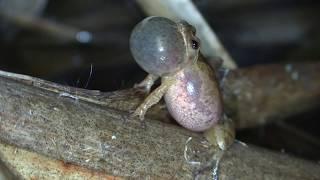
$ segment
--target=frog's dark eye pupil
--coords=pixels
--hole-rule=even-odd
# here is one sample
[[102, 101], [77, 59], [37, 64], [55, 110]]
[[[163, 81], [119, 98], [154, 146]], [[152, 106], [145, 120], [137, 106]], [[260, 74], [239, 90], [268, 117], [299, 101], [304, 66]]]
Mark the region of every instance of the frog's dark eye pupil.
[[196, 40], [192, 40], [192, 48], [196, 50], [197, 49], [199, 48], [199, 44]]

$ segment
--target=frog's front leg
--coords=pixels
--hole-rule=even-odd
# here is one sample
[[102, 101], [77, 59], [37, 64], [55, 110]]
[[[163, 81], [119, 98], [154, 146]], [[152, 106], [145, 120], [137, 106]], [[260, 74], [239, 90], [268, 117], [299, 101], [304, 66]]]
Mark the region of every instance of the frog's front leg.
[[217, 146], [222, 150], [224, 151], [227, 150], [230, 145], [232, 145], [235, 139], [235, 128], [234, 124], [231, 119], [230, 119], [225, 116], [224, 116], [222, 120], [218, 122], [218, 124], [206, 131], [204, 133], [205, 138], [209, 141], [209, 143], [215, 146]]
[[150, 92], [151, 88], [156, 80], [160, 77], [159, 76], [151, 74], [148, 74], [148, 75], [144, 80], [139, 83], [134, 85], [134, 88], [140, 88], [144, 90], [147, 94]]
[[152, 91], [143, 102], [143, 103], [139, 105], [139, 106], [132, 115], [132, 117], [137, 116], [139, 116], [139, 118], [142, 122], [144, 119], [144, 117], [148, 109], [155, 104], [157, 104], [166, 92], [170, 86], [174, 83], [174, 80], [170, 79], [164, 79], [159, 87]]

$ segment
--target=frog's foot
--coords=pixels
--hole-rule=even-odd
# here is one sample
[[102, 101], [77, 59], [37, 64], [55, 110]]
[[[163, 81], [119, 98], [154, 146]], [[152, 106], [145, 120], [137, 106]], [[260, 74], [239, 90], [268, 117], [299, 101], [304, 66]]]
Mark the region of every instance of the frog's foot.
[[233, 143], [235, 139], [235, 129], [234, 124], [231, 119], [230, 119], [225, 116], [224, 115], [224, 119], [220, 121], [217, 125], [210, 129], [205, 132], [204, 133], [205, 138], [209, 141], [209, 143], [213, 145], [213, 146], [217, 146], [222, 150], [227, 150]]
[[152, 86], [153, 86], [154, 83], [159, 77], [155, 75], [151, 74], [149, 74], [144, 80], [139, 83], [134, 85], [134, 88], [138, 89], [143, 91], [144, 93], [149, 94], [150, 91]]
[[141, 83], [143, 82], [138, 83], [134, 84], [134, 87], [133, 88], [145, 94], [149, 94], [151, 89], [151, 85], [150, 87], [148, 86], [144, 86], [146, 85]]
[[144, 104], [141, 104], [131, 115], [130, 117], [132, 118], [136, 117], [140, 117], [139, 118], [140, 121], [144, 121], [144, 117], [147, 111], [147, 110]]

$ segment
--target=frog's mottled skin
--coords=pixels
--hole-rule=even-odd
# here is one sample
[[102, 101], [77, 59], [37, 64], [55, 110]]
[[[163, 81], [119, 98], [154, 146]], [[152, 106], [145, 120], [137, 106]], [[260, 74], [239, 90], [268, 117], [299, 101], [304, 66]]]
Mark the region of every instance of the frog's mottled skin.
[[[199, 49], [200, 41], [195, 35], [195, 28], [185, 21], [175, 22], [163, 17], [149, 17], [140, 22], [134, 29], [130, 38], [130, 46], [133, 56], [137, 62], [143, 69], [149, 73], [148, 77], [138, 85], [149, 91], [154, 82], [157, 78], [161, 77], [161, 85], [149, 94], [145, 100], [136, 110], [132, 116], [139, 116], [142, 121], [146, 112], [151, 106], [157, 103], [164, 96], [169, 111], [176, 121], [184, 127], [193, 131], [205, 131], [216, 126], [218, 127], [222, 119], [223, 107], [217, 79], [216, 80], [214, 70], [203, 61], [199, 55]], [[224, 131], [220, 131], [207, 133], [218, 138], [211, 137], [208, 139], [218, 139], [223, 146], [220, 147], [225, 149], [225, 138]]]

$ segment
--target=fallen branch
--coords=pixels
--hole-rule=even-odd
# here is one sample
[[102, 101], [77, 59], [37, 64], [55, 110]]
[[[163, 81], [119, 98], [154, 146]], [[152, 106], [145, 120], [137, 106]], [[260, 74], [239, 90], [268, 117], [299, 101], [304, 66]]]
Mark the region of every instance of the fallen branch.
[[286, 118], [312, 109], [316, 107], [320, 104], [320, 63], [298, 63], [296, 64], [288, 64], [282, 65], [278, 64], [266, 65], [262, 65], [236, 70], [228, 74], [223, 84], [225, 104], [226, 113], [235, 120], [237, 128], [246, 128], [264, 124], [271, 121], [282, 120]]
[[[236, 123], [236, 128], [244, 128], [262, 125], [271, 121], [280, 120], [305, 111], [311, 110], [319, 105], [320, 93], [320, 63], [309, 63], [305, 64], [287, 64], [283, 65], [277, 64], [267, 65], [263, 65], [229, 71], [222, 81], [222, 86], [225, 104], [225, 109], [227, 113]], [[66, 86], [46, 81], [38, 78], [1, 71], [0, 76], [24, 82], [48, 91], [57, 93], [63, 97], [67, 97], [88, 102], [127, 112], [131, 111], [139, 105], [145, 96], [142, 92], [135, 89], [122, 90], [111, 92], [102, 92], [94, 90], [88, 90]], [[148, 117], [159, 120], [168, 121], [168, 113], [163, 104], [160, 103], [147, 112]]]
[[[108, 93], [77, 89], [63, 86], [27, 76], [5, 72], [1, 71], [0, 76], [0, 139], [8, 143], [31, 150], [50, 157], [62, 160], [67, 163], [71, 163], [106, 173], [113, 176], [127, 177], [176, 178], [184, 179], [193, 178], [196, 172], [205, 165], [209, 163], [214, 153], [214, 149], [205, 141], [201, 134], [191, 132], [177, 126], [149, 119], [146, 120], [145, 130], [138, 121], [128, 118], [128, 110], [132, 110], [140, 101], [141, 97], [135, 95], [134, 91], [124, 91]], [[219, 172], [221, 179], [259, 179], [267, 177], [271, 179], [316, 179], [320, 177], [320, 169], [318, 165], [281, 154], [274, 153], [251, 146], [247, 146], [240, 143], [235, 143], [226, 154], [221, 162]], [[202, 173], [203, 176], [210, 176], [212, 168]], [[120, 96], [124, 94], [129, 95], [131, 92], [131, 96]]]

